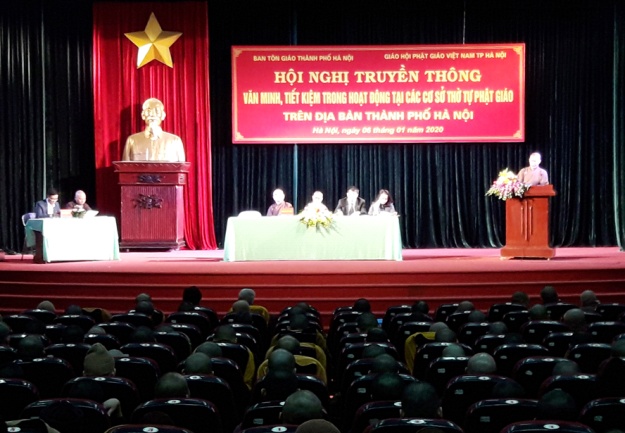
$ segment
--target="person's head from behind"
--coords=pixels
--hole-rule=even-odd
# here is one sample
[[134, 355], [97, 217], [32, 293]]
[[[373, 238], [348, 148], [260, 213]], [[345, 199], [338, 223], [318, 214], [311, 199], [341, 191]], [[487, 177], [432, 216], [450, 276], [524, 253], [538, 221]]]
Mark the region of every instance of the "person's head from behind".
[[95, 401], [101, 403], [105, 401], [105, 395], [102, 387], [99, 382], [92, 380], [79, 380], [81, 381], [74, 382], [69, 389], [68, 397], [72, 398], [87, 399]]
[[378, 322], [376, 316], [372, 313], [368, 312], [364, 312], [358, 316], [357, 321], [357, 327], [360, 333], [367, 333], [371, 329], [378, 327]]
[[135, 307], [135, 312], [141, 314], [143, 314], [149, 317], [151, 317], [154, 313], [154, 307], [152, 302], [150, 301], [145, 300], [137, 302], [137, 303]]
[[371, 306], [369, 301], [365, 298], [358, 298], [354, 303], [352, 307], [353, 310], [359, 312], [363, 313], [364, 312], [371, 312]]
[[475, 306], [474, 305], [471, 301], [465, 300], [458, 303], [458, 308], [457, 306], [456, 312], [466, 312], [475, 310]]
[[237, 314], [244, 315], [250, 314], [250, 306], [248, 302], [244, 300], [236, 300], [232, 305], [232, 312]]
[[145, 326], [140, 326], [135, 329], [132, 333], [129, 338], [129, 342], [134, 343], [156, 343], [156, 337], [153, 330]]
[[282, 421], [286, 424], [298, 425], [306, 421], [313, 419], [323, 419], [325, 416], [322, 404], [318, 397], [310, 391], [306, 390], [297, 390], [286, 399], [282, 410], [281, 417]]
[[81, 206], [85, 204], [86, 202], [86, 194], [85, 192], [81, 190], [77, 190], [75, 193], [74, 197], [74, 201], [76, 204]]
[[374, 358], [371, 367], [371, 372], [380, 374], [385, 373], [393, 372], [397, 372], [399, 364], [395, 358], [389, 354], [383, 353]]
[[549, 285], [546, 285], [541, 289], [540, 294], [541, 299], [543, 304], [551, 304], [559, 302], [559, 297], [556, 290], [553, 286]]
[[388, 342], [388, 336], [385, 330], [379, 327], [374, 327], [367, 330], [367, 333], [365, 341], [367, 342], [386, 343]]
[[444, 348], [442, 352], [442, 356], [445, 357], [464, 357], [465, 355], [465, 351], [463, 347], [459, 344], [450, 344], [450, 345]]
[[294, 355], [290, 352], [286, 350], [282, 349], [275, 349], [270, 353], [268, 360], [268, 369], [271, 371], [288, 371], [295, 372], [296, 368], [296, 361]]
[[525, 389], [520, 384], [515, 381], [511, 380], [505, 380], [496, 383], [492, 388], [490, 398], [523, 398], [526, 396]]
[[331, 422], [324, 419], [313, 419], [303, 423], [299, 425], [295, 431], [295, 433], [340, 433], [340, 430], [333, 424]]
[[48, 300], [43, 300], [45, 301], [41, 301], [37, 306], [37, 309], [44, 310], [54, 313], [56, 313], [55, 307], [53, 303], [52, 302]]
[[541, 154], [537, 152], [533, 152], [529, 157], [529, 163], [531, 168], [534, 169], [538, 167], [540, 165], [541, 161]]
[[298, 332], [306, 332], [309, 328], [309, 321], [305, 314], [296, 314], [291, 316], [289, 320], [288, 328], [293, 331]]
[[625, 339], [618, 339], [614, 340], [611, 346], [611, 356], [616, 357], [620, 357], [625, 358]]
[[78, 305], [74, 304], [70, 304], [72, 305], [67, 306], [63, 313], [66, 315], [82, 315], [83, 313], [82, 308]]
[[498, 321], [494, 322], [489, 323], [489, 329], [488, 333], [490, 334], [499, 335], [505, 334], [508, 332], [508, 328], [506, 324], [502, 321]]
[[39, 335], [27, 335], [21, 339], [18, 343], [17, 348], [17, 355], [18, 359], [27, 360], [31, 360], [37, 358], [41, 358], [45, 356], [44, 351], [44, 345], [42, 340]]
[[237, 339], [236, 332], [233, 326], [225, 324], [220, 326], [215, 329], [214, 338], [214, 342], [222, 342], [237, 343]]
[[83, 330], [80, 326], [76, 325], [69, 325], [63, 330], [61, 338], [61, 342], [65, 344], [72, 343], [82, 343], [84, 340], [84, 334]]
[[581, 370], [579, 366], [575, 361], [569, 360], [563, 360], [556, 363], [553, 367], [552, 376], [571, 376], [576, 375], [581, 373]]
[[59, 195], [58, 191], [54, 188], [49, 188], [47, 191], [47, 200], [49, 204], [53, 205], [58, 202], [59, 196]]
[[495, 359], [488, 353], [482, 352], [475, 354], [469, 358], [467, 365], [466, 373], [470, 375], [474, 375], [493, 374], [496, 372], [497, 368]]
[[407, 385], [404, 389], [401, 398], [401, 413], [402, 417], [413, 418], [439, 418], [441, 415], [441, 408], [440, 399], [436, 392], [436, 389], [430, 384], [426, 382], [418, 382]]
[[113, 357], [101, 343], [94, 343], [88, 351], [84, 359], [83, 366], [83, 375], [87, 377], [91, 377], [114, 376], [116, 371], [115, 368], [115, 361]]
[[208, 375], [213, 374], [212, 363], [210, 357], [204, 353], [199, 352], [195, 352], [188, 356], [184, 362], [183, 370], [184, 374], [204, 374]]
[[297, 354], [299, 350], [301, 345], [298, 339], [291, 335], [285, 335], [280, 337], [277, 342], [275, 348], [278, 349], [283, 349], [293, 354]]
[[299, 383], [295, 371], [277, 370], [275, 371], [269, 370], [264, 378], [258, 382], [258, 383], [261, 388], [261, 395], [263, 396], [263, 400], [268, 401], [272, 400], [277, 401], [283, 401], [299, 389]]
[[256, 295], [254, 290], [250, 288], [244, 288], [242, 289], [241, 289], [238, 295], [238, 299], [246, 301], [249, 305], [253, 305], [255, 300]]
[[594, 291], [590, 290], [584, 290], [580, 295], [580, 301], [581, 307], [590, 308], [595, 308], [598, 304], [599, 306], [599, 302], [596, 295]]
[[537, 410], [538, 408], [536, 419], [543, 420], [552, 420], [575, 421], [577, 418], [579, 413], [574, 398], [568, 393], [560, 389], [555, 389], [544, 394], [539, 400]]
[[135, 304], [136, 304], [142, 301], [148, 301], [152, 302], [152, 299], [150, 295], [146, 293], [139, 293], [135, 298]]
[[273, 199], [276, 204], [280, 204], [284, 202], [285, 198], [285, 194], [283, 190], [280, 188], [278, 188], [274, 190], [272, 194]]
[[393, 202], [392, 196], [391, 196], [390, 192], [386, 189], [380, 189], [377, 194], [374, 200], [375, 203], [376, 201], [379, 205], [384, 206], [390, 206]]
[[207, 341], [202, 343], [195, 348], [194, 353], [203, 353], [211, 358], [216, 357], [223, 357], [223, 352], [221, 348], [217, 343], [211, 341]]
[[448, 328], [443, 328], [435, 332], [435, 341], [438, 342], [453, 342], [451, 343], [457, 342], [457, 334], [452, 330]]
[[412, 304], [411, 311], [414, 313], [420, 313], [426, 315], [430, 314], [429, 313], [429, 306], [427, 302], [425, 301], [418, 301]]
[[362, 352], [361, 358], [363, 359], [367, 359], [369, 358], [373, 359], [379, 356], [379, 355], [386, 354], [385, 348], [379, 345], [380, 344], [373, 343], [371, 344], [367, 344], [364, 348]]
[[394, 372], [386, 372], [376, 375], [373, 379], [370, 388], [371, 399], [375, 401], [384, 400], [399, 400], [403, 394], [404, 383], [400, 375]]
[[486, 322], [487, 321], [487, 317], [486, 316], [482, 311], [478, 310], [474, 310], [469, 313], [469, 314], [467, 318], [467, 322], [476, 323]]
[[530, 301], [529, 297], [526, 292], [520, 291], [516, 291], [511, 297], [511, 302], [515, 304], [519, 304], [524, 306], [527, 308], [529, 305]]
[[586, 329], [586, 321], [584, 311], [578, 308], [573, 308], [565, 312], [562, 318], [563, 323], [568, 326], [570, 330], [574, 332], [578, 331], [582, 331]]
[[188, 302], [194, 306], [198, 306], [202, 299], [202, 294], [199, 288], [195, 286], [190, 286], [183, 290], [182, 300]]
[[154, 395], [155, 398], [185, 398], [189, 397], [190, 393], [186, 379], [181, 374], [174, 372], [167, 372], [157, 382], [155, 386]]
[[537, 304], [533, 306], [528, 310], [529, 314], [529, 319], [532, 320], [549, 320], [549, 313], [545, 306], [541, 304]]

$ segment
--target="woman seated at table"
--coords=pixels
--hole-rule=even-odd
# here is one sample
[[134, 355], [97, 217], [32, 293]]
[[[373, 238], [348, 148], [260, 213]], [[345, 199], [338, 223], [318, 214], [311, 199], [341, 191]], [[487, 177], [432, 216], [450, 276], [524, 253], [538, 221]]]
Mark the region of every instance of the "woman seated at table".
[[374, 200], [369, 209], [368, 214], [373, 216], [382, 215], [396, 215], [397, 213], [395, 210], [392, 197], [389, 191], [385, 189], [381, 189]]

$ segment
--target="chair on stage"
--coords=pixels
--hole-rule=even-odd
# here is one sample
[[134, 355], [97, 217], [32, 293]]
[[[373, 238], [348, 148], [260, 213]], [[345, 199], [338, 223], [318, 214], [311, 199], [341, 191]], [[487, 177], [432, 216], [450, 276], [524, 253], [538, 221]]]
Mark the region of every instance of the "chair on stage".
[[25, 259], [24, 258], [24, 255], [28, 252], [30, 252], [28, 246], [27, 248], [27, 243], [25, 227], [26, 227], [28, 220], [36, 218], [36, 214], [32, 212], [28, 212], [30, 213], [26, 213], [21, 216], [21, 221], [24, 228], [24, 235], [22, 249], [21, 260]]

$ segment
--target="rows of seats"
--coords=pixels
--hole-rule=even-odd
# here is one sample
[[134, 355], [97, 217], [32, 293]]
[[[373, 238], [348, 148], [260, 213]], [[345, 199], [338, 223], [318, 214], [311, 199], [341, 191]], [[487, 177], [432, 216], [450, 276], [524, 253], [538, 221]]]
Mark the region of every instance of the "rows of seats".
[[[368, 311], [349, 306], [337, 308], [326, 328], [321, 322], [321, 315], [311, 306], [305, 309], [307, 330], [291, 330], [291, 306], [267, 319], [253, 312], [246, 324], [233, 312], [220, 317], [210, 308], [197, 306], [178, 312], [145, 314], [135, 309], [106, 317], [106, 312], [96, 309], [59, 315], [43, 309], [28, 310], [2, 319], [10, 331], [0, 349], [0, 415], [5, 419], [36, 416], [61, 402], [68, 411], [94, 414], [94, 425], [89, 431], [124, 431], [128, 422], [140, 423], [148, 413], [161, 412], [182, 431], [229, 433], [283, 426], [283, 432], [293, 428], [280, 421], [284, 400], [266, 400], [264, 392], [269, 380], [258, 369], [281, 337], [292, 336], [301, 342], [297, 355], [323, 360], [325, 378], [321, 378], [312, 365], [296, 367], [297, 388], [309, 390], [320, 399], [327, 417], [345, 433], [414, 431], [416, 427], [434, 427], [443, 431], [498, 432], [511, 421], [528, 421], [536, 417], [538, 401], [552, 389], [565, 389], [575, 400], [579, 415], [577, 422], [562, 423], [573, 429], [589, 426], [600, 432], [625, 420], [619, 405], [625, 404], [625, 390], [602, 395], [598, 383], [604, 370], [618, 371], [611, 343], [625, 338], [624, 305], [600, 305], [586, 316], [585, 341], [574, 345], [576, 334], [562, 320], [563, 314], [577, 306], [560, 302], [547, 306], [549, 317], [533, 321], [526, 306], [513, 303], [494, 304], [477, 322], [470, 311], [459, 311], [460, 303], [441, 304], [432, 312], [416, 311], [413, 305], [390, 306], [378, 318], [384, 338], [364, 330], [358, 319]], [[412, 418], [402, 416], [400, 399], [378, 400], [372, 397], [377, 374], [373, 371], [376, 358], [364, 357], [371, 347], [396, 360], [394, 369], [403, 387], [420, 382], [431, 383], [440, 399], [443, 418]], [[114, 358], [115, 376], [83, 377], [83, 362], [91, 347], [97, 343], [119, 354]], [[71, 397], [72, 387], [86, 381], [96, 381], [106, 397], [119, 400], [124, 417], [111, 419], [102, 403]], [[216, 342], [222, 356], [211, 356], [212, 374], [184, 374], [185, 360], [204, 342]], [[159, 379], [171, 371], [183, 374], [190, 391], [188, 398], [155, 399], [154, 389]], [[465, 375], [471, 356], [485, 352], [495, 359], [497, 370], [488, 375]], [[20, 355], [20, 341], [36, 334], [44, 347], [43, 356], [28, 359]], [[576, 374], [552, 375], [555, 364], [573, 360], [580, 368]], [[518, 385], [523, 392], [508, 398], [492, 398], [492, 389]], [[218, 341], [215, 330], [221, 325], [233, 327], [237, 342]], [[455, 337], [453, 341], [438, 341], [432, 323], [444, 323]], [[70, 328], [84, 331], [82, 341], [69, 343], [64, 340]], [[135, 342], [138, 330], [149, 329], [154, 341]], [[444, 351], [454, 345], [462, 349], [462, 356], [444, 356]], [[252, 382], [246, 383], [245, 372], [250, 361], [254, 366]], [[493, 333], [493, 323], [504, 323], [507, 332]], [[528, 424], [509, 431], [531, 431]], [[95, 325], [104, 332], [93, 332]]]

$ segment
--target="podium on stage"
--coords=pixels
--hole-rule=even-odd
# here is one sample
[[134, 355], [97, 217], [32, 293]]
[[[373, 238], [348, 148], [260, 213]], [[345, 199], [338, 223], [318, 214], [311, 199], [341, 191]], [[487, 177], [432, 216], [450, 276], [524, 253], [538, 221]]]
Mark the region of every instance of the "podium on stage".
[[179, 249], [185, 245], [184, 233], [185, 225], [184, 198], [184, 188], [187, 184], [190, 162], [123, 161], [113, 162], [121, 190], [121, 234], [120, 249]]
[[556, 195], [552, 184], [543, 186], [533, 186], [526, 192], [522, 198], [514, 198], [506, 200], [506, 244], [501, 250], [501, 258], [542, 258], [549, 259], [555, 256], [555, 249], [549, 246], [549, 198]]

